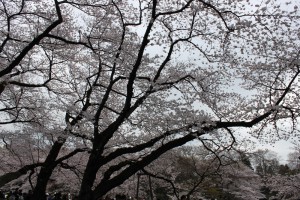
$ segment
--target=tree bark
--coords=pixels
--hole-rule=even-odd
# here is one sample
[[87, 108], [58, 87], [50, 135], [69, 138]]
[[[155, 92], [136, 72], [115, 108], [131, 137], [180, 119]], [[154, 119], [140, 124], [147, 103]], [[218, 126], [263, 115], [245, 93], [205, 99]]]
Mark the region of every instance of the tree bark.
[[96, 178], [96, 175], [99, 169], [99, 164], [100, 160], [99, 159], [100, 157], [97, 152], [93, 151], [92, 151], [87, 164], [81, 184], [81, 186], [79, 194], [79, 199], [82, 200], [93, 200], [94, 198], [93, 192], [92, 189], [94, 182]]
[[7, 173], [1, 176], [0, 177], [0, 187], [4, 186], [5, 184], [9, 183], [9, 182], [19, 178], [21, 176], [26, 174], [27, 172], [36, 168], [43, 165], [43, 163], [34, 163], [36, 164], [31, 164], [23, 166], [23, 167], [16, 171]]
[[43, 166], [42, 166], [38, 176], [36, 185], [32, 195], [31, 200], [46, 200], [46, 188], [49, 180], [55, 167], [56, 167], [57, 163], [55, 162], [61, 149], [65, 141], [65, 139], [58, 139], [53, 145], [45, 161]]
[[[178, 138], [174, 140], [167, 143], [153, 151], [152, 153], [146, 156], [142, 159], [138, 161], [134, 162], [129, 165], [124, 169], [122, 169], [120, 173], [112, 178], [109, 175], [108, 179], [104, 178], [95, 188], [93, 192], [93, 197], [90, 199], [82, 199], [85, 200], [95, 200], [99, 199], [105, 195], [108, 192], [114, 188], [120, 185], [129, 178], [143, 168], [155, 160], [164, 153], [168, 151], [169, 150], [182, 145], [194, 139], [195, 139], [195, 135], [191, 134], [189, 134], [181, 138]], [[120, 166], [123, 166], [122, 163], [119, 163]], [[200, 136], [203, 133], [199, 133]], [[120, 169], [117, 166], [116, 169]]]

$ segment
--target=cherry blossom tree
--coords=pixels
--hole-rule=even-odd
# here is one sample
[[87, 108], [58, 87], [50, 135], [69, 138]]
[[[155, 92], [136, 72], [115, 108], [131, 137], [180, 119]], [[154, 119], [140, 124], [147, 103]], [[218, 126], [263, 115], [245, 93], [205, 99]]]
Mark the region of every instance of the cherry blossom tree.
[[299, 195], [300, 188], [299, 181], [299, 174], [289, 175], [280, 175], [278, 174], [268, 178], [267, 183], [266, 183], [270, 189], [271, 192], [275, 198], [284, 199], [299, 199], [300, 196]]
[[288, 155], [289, 161], [288, 159], [288, 164], [279, 166], [281, 167], [278, 173], [266, 179], [265, 184], [269, 189], [271, 194], [273, 194], [274, 198], [283, 199], [298, 199], [300, 198], [299, 194], [300, 190], [299, 179], [299, 146], [297, 142], [293, 142], [294, 146], [292, 147], [293, 151]]
[[[41, 135], [47, 145], [43, 147], [44, 155], [40, 163], [33, 159], [31, 163], [24, 165], [39, 164], [33, 199], [45, 199], [45, 191], [51, 175], [58, 167], [79, 153], [85, 154], [87, 158], [82, 175], [79, 199], [88, 200], [100, 198], [171, 149], [196, 140], [207, 149], [230, 149], [243, 128], [251, 128], [251, 135], [261, 138], [286, 138], [296, 133], [296, 124], [299, 113], [299, 86], [298, 82], [299, 70], [299, 19], [298, 2], [264, 1], [258, 4], [236, 0], [225, 1], [185, 0], [130, 0], [126, 1], [110, 0], [105, 1], [83, 0], [76, 1], [68, 0], [39, 1], [11, 0], [1, 2], [0, 94], [1, 123], [6, 133], [18, 131], [33, 139]], [[23, 130], [31, 130], [30, 134]]]
[[[216, 180], [220, 178], [219, 172], [221, 167], [227, 163], [224, 163], [222, 157], [217, 154], [221, 153], [217, 151], [211, 152], [206, 149], [202, 146], [192, 147], [194, 146], [184, 146], [186, 147], [181, 147], [168, 152], [142, 170], [143, 173], [151, 177], [153, 181], [152, 185], [154, 191], [159, 191], [156, 193], [157, 199], [160, 196], [165, 195], [166, 197], [179, 199], [183, 196], [185, 196], [189, 199], [193, 199], [202, 196], [205, 190], [213, 185]], [[162, 189], [163, 193], [159, 193]]]
[[[155, 192], [156, 188], [164, 188], [164, 194], [168, 194], [170, 198], [174, 198], [181, 199], [182, 196], [186, 196], [189, 199], [197, 199], [202, 196], [203, 197], [215, 199], [262, 199], [266, 197], [261, 191], [263, 184], [261, 177], [245, 162], [246, 153], [240, 150], [220, 151], [214, 151], [213, 153], [201, 147], [184, 147], [169, 152], [165, 155], [159, 158], [143, 170], [144, 174], [152, 176], [152, 187]], [[146, 189], [150, 186], [146, 184]], [[250, 153], [248, 156], [250, 160]]]
[[223, 177], [222, 182], [223, 187], [222, 189], [226, 192], [232, 195], [236, 199], [264, 199], [265, 195], [261, 192], [261, 188], [263, 185], [260, 176], [257, 174], [250, 168], [243, 163], [241, 162], [237, 162], [237, 163], [227, 166], [223, 169], [222, 170]]
[[267, 149], [263, 150], [260, 149], [258, 150], [252, 154], [252, 159], [254, 162], [255, 167], [256, 171], [259, 175], [264, 176], [275, 174], [278, 172], [279, 168], [279, 160], [278, 155], [274, 152]]
[[288, 154], [288, 164], [290, 168], [296, 171], [298, 171], [300, 168], [300, 151], [299, 144], [296, 142], [293, 143], [293, 145], [292, 150], [293, 151]]

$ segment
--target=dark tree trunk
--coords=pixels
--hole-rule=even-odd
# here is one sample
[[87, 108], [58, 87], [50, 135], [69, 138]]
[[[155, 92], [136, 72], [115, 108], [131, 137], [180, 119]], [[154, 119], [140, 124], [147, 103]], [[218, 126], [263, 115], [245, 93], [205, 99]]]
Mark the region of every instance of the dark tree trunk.
[[57, 164], [56, 163], [56, 158], [57, 158], [61, 148], [63, 145], [65, 141], [65, 139], [60, 139], [54, 143], [45, 161], [43, 166], [42, 166], [40, 171], [38, 175], [37, 182], [32, 195], [31, 200], [46, 200], [46, 188], [49, 180], [51, 176], [53, 171]]
[[93, 200], [94, 198], [93, 192], [92, 189], [94, 182], [96, 178], [96, 175], [99, 169], [99, 157], [95, 151], [92, 151], [87, 164], [86, 167], [81, 184], [81, 186], [79, 194], [79, 199], [82, 200]]

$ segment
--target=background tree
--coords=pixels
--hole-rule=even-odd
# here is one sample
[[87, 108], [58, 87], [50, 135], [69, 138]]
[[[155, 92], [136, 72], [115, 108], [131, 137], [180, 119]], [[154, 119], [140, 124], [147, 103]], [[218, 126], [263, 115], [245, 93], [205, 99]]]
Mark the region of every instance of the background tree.
[[268, 193], [272, 194], [273, 198], [284, 199], [295, 199], [299, 198], [299, 193], [300, 189], [299, 184], [299, 174], [291, 175], [283, 175], [277, 174], [267, 179], [269, 180], [267, 182], [267, 183], [269, 191], [271, 191]]
[[299, 172], [300, 164], [300, 158], [299, 160], [300, 155], [300, 151], [299, 144], [298, 145], [295, 141], [292, 148], [292, 153], [291, 151], [288, 155], [288, 163], [289, 167], [297, 172]]
[[277, 153], [274, 152], [267, 149], [263, 150], [260, 149], [253, 153], [253, 158], [256, 168], [256, 172], [263, 177], [264, 176], [272, 175], [278, 172], [279, 168], [279, 161]]
[[[144, 175], [144, 179], [143, 184], [140, 183], [139, 189], [140, 187], [139, 197], [143, 198], [144, 197], [150, 196], [149, 190], [150, 188], [147, 175], [151, 177], [151, 182], [154, 198], [165, 199], [170, 199], [174, 198], [181, 199], [182, 196], [186, 196], [189, 199], [207, 198], [222, 199], [253, 199], [264, 198], [264, 195], [261, 193], [260, 188], [263, 184], [259, 175], [254, 172], [251, 168], [243, 163], [246, 154], [244, 151], [241, 157], [241, 151], [230, 150], [230, 153], [222, 151], [217, 153], [217, 150], [212, 153], [203, 147], [188, 146], [190, 147], [181, 147], [170, 151], [156, 160], [139, 173]], [[124, 190], [123, 193], [133, 193], [128, 190]]]

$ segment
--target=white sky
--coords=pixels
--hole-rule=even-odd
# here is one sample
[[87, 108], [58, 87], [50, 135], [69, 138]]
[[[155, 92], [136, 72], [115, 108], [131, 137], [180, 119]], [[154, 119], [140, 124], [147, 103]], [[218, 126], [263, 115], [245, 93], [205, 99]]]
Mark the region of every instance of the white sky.
[[288, 154], [293, 151], [292, 148], [293, 145], [292, 145], [290, 141], [281, 140], [276, 142], [272, 145], [268, 144], [261, 144], [261, 146], [257, 146], [261, 149], [266, 149], [266, 148], [271, 150], [277, 153], [279, 157], [279, 162], [282, 164], [286, 164], [288, 161]]

